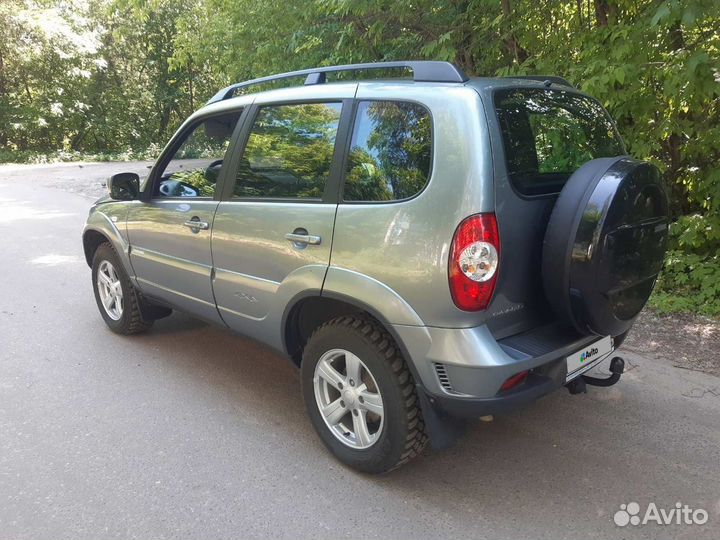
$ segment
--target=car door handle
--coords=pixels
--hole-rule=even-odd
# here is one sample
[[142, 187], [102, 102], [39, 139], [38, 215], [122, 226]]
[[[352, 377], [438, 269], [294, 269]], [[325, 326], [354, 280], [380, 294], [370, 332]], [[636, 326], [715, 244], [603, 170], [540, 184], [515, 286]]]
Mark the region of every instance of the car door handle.
[[285, 234], [285, 239], [294, 243], [302, 244], [319, 245], [321, 242], [321, 237], [319, 236], [305, 234], [291, 233]]
[[196, 219], [192, 219], [184, 222], [184, 226], [186, 226], [192, 229], [205, 230], [209, 229], [209, 224], [206, 222], [198, 220], [200, 219], [194, 220]]

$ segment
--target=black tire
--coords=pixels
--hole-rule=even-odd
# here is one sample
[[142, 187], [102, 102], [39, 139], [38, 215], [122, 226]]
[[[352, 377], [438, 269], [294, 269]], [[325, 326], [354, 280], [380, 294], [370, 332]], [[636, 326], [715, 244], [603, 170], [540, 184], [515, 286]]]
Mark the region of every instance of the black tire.
[[[114, 332], [123, 335], [137, 334], [145, 331], [151, 327], [154, 321], [143, 317], [141, 306], [142, 299], [139, 293], [133, 286], [117, 254], [111, 244], [103, 243], [96, 250], [93, 258], [92, 273], [92, 281], [95, 297], [100, 313], [108, 327]], [[121, 317], [116, 321], [109, 315], [102, 302], [98, 286], [98, 269], [103, 261], [108, 261], [114, 269], [120, 281], [123, 295], [123, 308]]]
[[[344, 464], [359, 471], [369, 473], [384, 473], [403, 465], [421, 452], [427, 441], [427, 437], [413, 379], [399, 350], [391, 337], [376, 321], [360, 316], [342, 316], [325, 323], [313, 333], [304, 350], [301, 371], [303, 397], [312, 423], [323, 443]], [[383, 425], [375, 443], [367, 449], [351, 448], [339, 440], [328, 427], [321, 414], [316, 400], [313, 380], [317, 363], [326, 352], [334, 349], [344, 349], [359, 357], [375, 380], [382, 397], [384, 413]]]

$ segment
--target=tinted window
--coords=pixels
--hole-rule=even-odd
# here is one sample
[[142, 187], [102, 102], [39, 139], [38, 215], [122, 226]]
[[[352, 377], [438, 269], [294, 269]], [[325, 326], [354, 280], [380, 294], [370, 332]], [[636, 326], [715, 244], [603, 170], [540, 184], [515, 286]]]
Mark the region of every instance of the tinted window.
[[558, 192], [572, 173], [589, 160], [625, 154], [624, 146], [606, 112], [597, 102], [589, 98], [571, 93], [557, 90], [525, 89], [502, 90], [495, 94], [495, 106], [502, 132], [509, 176], [515, 188], [523, 194], [532, 195]]
[[305, 104], [261, 107], [254, 123], [239, 168], [234, 192], [237, 197], [295, 198], [321, 198], [329, 175], [341, 110], [341, 103]]
[[237, 111], [230, 114], [208, 118], [193, 126], [176, 152], [166, 166], [155, 189], [155, 195], [162, 197], [213, 197], [224, 156], [234, 129], [242, 111]]
[[426, 184], [430, 172], [431, 156], [431, 121], [428, 111], [420, 105], [406, 102], [374, 101], [359, 102], [348, 162], [343, 197], [347, 201], [388, 201], [409, 198], [420, 192]]

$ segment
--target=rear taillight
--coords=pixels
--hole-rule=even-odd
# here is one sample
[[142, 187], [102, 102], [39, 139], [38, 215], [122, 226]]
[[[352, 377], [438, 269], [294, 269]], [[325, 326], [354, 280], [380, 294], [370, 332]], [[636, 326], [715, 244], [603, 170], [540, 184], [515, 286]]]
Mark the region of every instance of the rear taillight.
[[500, 252], [499, 238], [496, 218], [493, 213], [471, 215], [460, 223], [454, 235], [450, 253], [448, 274], [452, 298], [457, 307], [466, 311], [476, 311], [486, 309], [492, 298], [498, 276]]

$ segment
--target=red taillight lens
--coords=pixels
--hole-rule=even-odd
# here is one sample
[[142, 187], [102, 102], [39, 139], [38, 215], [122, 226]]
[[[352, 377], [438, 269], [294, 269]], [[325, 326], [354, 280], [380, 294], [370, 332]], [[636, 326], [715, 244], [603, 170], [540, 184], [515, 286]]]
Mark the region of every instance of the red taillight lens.
[[500, 253], [499, 237], [496, 218], [493, 213], [472, 215], [460, 223], [454, 235], [450, 253], [448, 274], [451, 294], [454, 302], [458, 308], [467, 311], [476, 311], [486, 309], [492, 298], [498, 277]]
[[504, 392], [512, 389], [518, 386], [524, 382], [528, 378], [529, 371], [523, 371], [512, 376], [507, 379], [502, 385], [499, 392]]

